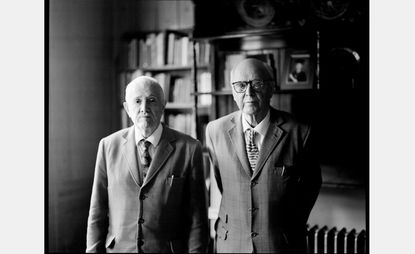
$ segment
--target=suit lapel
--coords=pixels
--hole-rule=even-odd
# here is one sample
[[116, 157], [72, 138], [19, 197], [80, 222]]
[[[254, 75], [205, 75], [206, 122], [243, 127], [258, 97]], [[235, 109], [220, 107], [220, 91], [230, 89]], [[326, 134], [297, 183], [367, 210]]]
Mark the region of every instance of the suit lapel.
[[124, 137], [125, 141], [122, 148], [122, 152], [129, 166], [129, 170], [130, 174], [137, 186], [141, 186], [139, 185], [139, 181], [138, 170], [139, 170], [138, 165], [137, 150], [135, 142], [134, 130], [134, 126], [132, 126], [125, 135]]
[[252, 176], [252, 180], [253, 179], [258, 176], [258, 175], [262, 169], [266, 161], [274, 150], [278, 144], [281, 140], [284, 134], [284, 131], [278, 126], [282, 123], [282, 119], [278, 119], [277, 112], [270, 108], [271, 112], [270, 125], [264, 139], [261, 150], [256, 167]]
[[174, 149], [170, 142], [174, 140], [174, 136], [166, 126], [163, 126], [163, 132], [161, 138], [154, 155], [154, 158], [152, 158], [152, 162], [148, 171], [148, 174], [144, 181], [143, 186], [143, 187], [153, 179], [157, 173], [162, 167], [165, 162], [169, 157], [172, 153]]
[[241, 118], [241, 114], [239, 110], [238, 113], [234, 115], [231, 120], [231, 126], [228, 132], [229, 137], [232, 143], [236, 153], [242, 165], [244, 170], [250, 178], [252, 174], [248, 160], [245, 147], [245, 141], [243, 132], [242, 127]]

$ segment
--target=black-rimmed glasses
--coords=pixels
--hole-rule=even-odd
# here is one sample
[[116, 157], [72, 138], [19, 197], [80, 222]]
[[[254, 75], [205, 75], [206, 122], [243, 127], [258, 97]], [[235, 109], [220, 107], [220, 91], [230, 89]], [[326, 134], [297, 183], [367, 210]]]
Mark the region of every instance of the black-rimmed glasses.
[[249, 84], [250, 84], [252, 89], [256, 91], [261, 91], [264, 87], [265, 82], [271, 81], [273, 80], [251, 80], [247, 81], [241, 81], [233, 82], [232, 85], [236, 93], [244, 93], [246, 90]]

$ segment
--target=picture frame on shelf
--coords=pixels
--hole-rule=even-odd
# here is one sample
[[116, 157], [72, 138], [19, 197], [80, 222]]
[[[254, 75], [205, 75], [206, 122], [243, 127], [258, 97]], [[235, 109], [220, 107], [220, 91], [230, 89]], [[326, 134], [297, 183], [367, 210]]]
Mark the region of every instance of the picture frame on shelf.
[[280, 90], [298, 90], [302, 89], [306, 90], [309, 89], [313, 89], [314, 73], [314, 66], [312, 58], [310, 52], [306, 51], [296, 51], [296, 52], [287, 53], [286, 57], [284, 67], [283, 79], [280, 86]]

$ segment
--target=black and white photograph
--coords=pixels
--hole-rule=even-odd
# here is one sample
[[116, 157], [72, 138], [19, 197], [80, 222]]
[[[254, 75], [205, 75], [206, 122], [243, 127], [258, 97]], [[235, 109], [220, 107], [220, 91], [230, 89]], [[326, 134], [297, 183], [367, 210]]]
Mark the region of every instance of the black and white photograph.
[[288, 59], [285, 60], [287, 64], [284, 68], [285, 72], [284, 75], [284, 79], [281, 85], [281, 90], [300, 89], [312, 89], [313, 87], [314, 75], [311, 58], [310, 54], [306, 53], [293, 53], [288, 55]]
[[[44, 5], [44, 60], [44, 87], [26, 99], [20, 90], [7, 93], [13, 100], [3, 107], [12, 112], [12, 122], [23, 127], [4, 131], [10, 137], [23, 136], [18, 148], [3, 146], [18, 153], [17, 158], [5, 158], [13, 163], [28, 162], [28, 174], [17, 171], [15, 178], [44, 184], [41, 201], [33, 200], [34, 190], [24, 190], [10, 178], [3, 179], [20, 190], [15, 192], [8, 188], [1, 192], [11, 199], [13, 205], [5, 206], [5, 219], [11, 221], [13, 230], [3, 230], [13, 239], [11, 251], [34, 251], [21, 238], [40, 237], [44, 253], [272, 253], [295, 254], [352, 253], [356, 254], [379, 253], [373, 235], [387, 235], [388, 253], [403, 253], [399, 243], [391, 243], [392, 235], [397, 235], [407, 244], [411, 234], [389, 229], [390, 224], [407, 225], [403, 215], [408, 215], [411, 210], [400, 208], [398, 200], [410, 201], [409, 178], [396, 171], [400, 168], [410, 171], [411, 165], [401, 165], [398, 158], [383, 171], [372, 155], [374, 151], [387, 150], [386, 158], [396, 150], [403, 157], [411, 157], [411, 149], [403, 149], [395, 143], [395, 132], [411, 133], [409, 126], [400, 121], [412, 115], [392, 110], [392, 106], [409, 109], [407, 95], [386, 78], [387, 89], [403, 96], [396, 103], [391, 101], [392, 94], [381, 99], [387, 106], [373, 115], [373, 93], [383, 87], [372, 75], [370, 66], [383, 64], [406, 66], [403, 62], [386, 60], [386, 56], [372, 53], [369, 0], [356, 1], [202, 0], [45, 0]], [[32, 132], [33, 121], [25, 117], [34, 115], [35, 108], [30, 99], [35, 97], [44, 98], [44, 157], [35, 155], [44, 165], [43, 182], [33, 177], [39, 173], [30, 167], [31, 159], [23, 154], [32, 153], [34, 140], [43, 137]], [[19, 71], [4, 85], [19, 88], [21, 83], [30, 83], [36, 76], [25, 73], [37, 65], [28, 54], [25, 58], [15, 57], [5, 62]], [[34, 33], [25, 19], [24, 25], [12, 30], [16, 52], [27, 52]], [[33, 207], [43, 205], [44, 229], [37, 234], [31, 231], [41, 226], [26, 226], [31, 233], [20, 235], [26, 228], [16, 224], [29, 220], [39, 223]], [[399, 127], [381, 133], [382, 138], [373, 138], [372, 128], [382, 129], [383, 124], [371, 124], [372, 117], [383, 118]], [[383, 50], [384, 54], [398, 55], [398, 48], [412, 49], [402, 44]], [[382, 26], [381, 33], [399, 41], [390, 27]], [[372, 202], [383, 203], [391, 210], [371, 208]], [[387, 181], [378, 181], [377, 177], [387, 172]], [[15, 104], [21, 104], [25, 109], [11, 110]], [[390, 182], [398, 182], [398, 187], [389, 187]], [[392, 217], [378, 219], [379, 214]]]

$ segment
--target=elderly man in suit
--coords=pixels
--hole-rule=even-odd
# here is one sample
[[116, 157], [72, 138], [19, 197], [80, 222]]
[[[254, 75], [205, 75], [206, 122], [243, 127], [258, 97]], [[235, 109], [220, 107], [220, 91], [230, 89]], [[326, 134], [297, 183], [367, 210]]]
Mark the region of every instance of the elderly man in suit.
[[133, 252], [137, 253], [156, 252], [205, 252], [209, 241], [206, 197], [202, 161], [202, 152], [200, 142], [186, 135], [173, 130], [160, 123], [166, 102], [162, 89], [155, 79], [149, 77], [141, 76], [129, 83], [126, 89], [124, 107], [134, 125], [103, 138], [99, 144], [87, 229], [87, 252]]
[[312, 153], [312, 138], [309, 126], [298, 122], [289, 114], [270, 107], [274, 84], [271, 68], [260, 60], [248, 58], [240, 62], [231, 72], [231, 81], [233, 88], [233, 97], [240, 110], [208, 123], [206, 131], [206, 141], [219, 189], [222, 195], [218, 218], [215, 224], [217, 252], [274, 253], [292, 253], [299, 254], [306, 253], [306, 225], [309, 215], [318, 195], [321, 184], [321, 170]]

